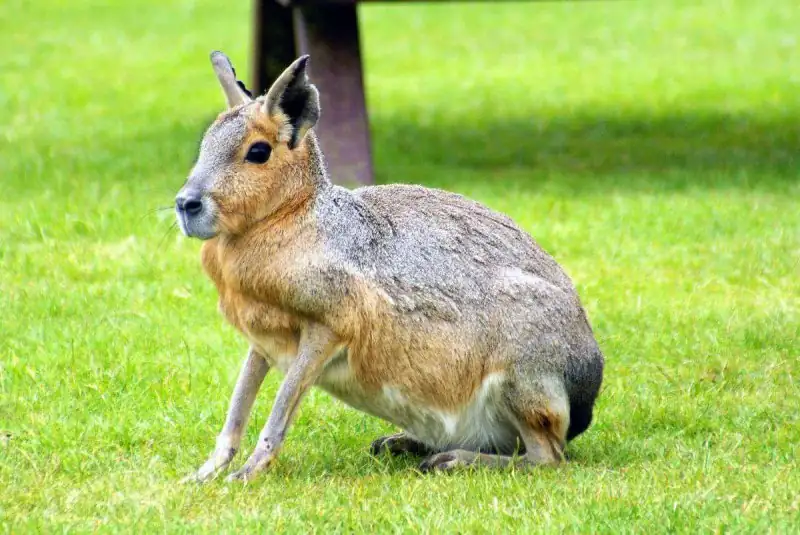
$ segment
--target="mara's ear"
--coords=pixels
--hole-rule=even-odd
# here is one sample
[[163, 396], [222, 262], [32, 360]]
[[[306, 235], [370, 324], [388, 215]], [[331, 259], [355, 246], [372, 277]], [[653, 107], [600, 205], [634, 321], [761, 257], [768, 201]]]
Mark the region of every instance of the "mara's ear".
[[281, 119], [284, 125], [281, 129], [280, 141], [286, 141], [290, 149], [294, 149], [301, 141], [309, 129], [315, 125], [320, 116], [319, 93], [317, 89], [308, 79], [307, 71], [308, 55], [304, 55], [292, 63], [277, 79], [267, 93], [263, 103], [263, 109], [271, 117]]
[[251, 95], [242, 82], [237, 80], [234, 68], [226, 55], [219, 51], [213, 51], [210, 56], [213, 68], [225, 94], [228, 106], [230, 108], [252, 101]]

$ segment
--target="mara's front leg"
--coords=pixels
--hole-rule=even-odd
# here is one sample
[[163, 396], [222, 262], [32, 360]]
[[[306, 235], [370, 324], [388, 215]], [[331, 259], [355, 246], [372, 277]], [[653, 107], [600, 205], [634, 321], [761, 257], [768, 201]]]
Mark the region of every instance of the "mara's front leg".
[[269, 369], [269, 365], [264, 357], [251, 348], [246, 357], [239, 374], [229, 405], [227, 416], [221, 432], [217, 437], [215, 449], [206, 462], [193, 474], [187, 477], [182, 481], [205, 481], [214, 478], [227, 467], [238, 451], [243, 433], [255, 399], [258, 392]]
[[236, 472], [229, 475], [227, 481], [241, 480], [248, 481], [265, 468], [275, 459], [284, 440], [286, 432], [304, 395], [320, 375], [325, 365], [338, 349], [338, 341], [330, 330], [320, 325], [309, 325], [302, 332], [297, 357], [291, 365], [280, 387], [267, 422], [259, 437], [258, 443], [251, 455], [242, 467]]

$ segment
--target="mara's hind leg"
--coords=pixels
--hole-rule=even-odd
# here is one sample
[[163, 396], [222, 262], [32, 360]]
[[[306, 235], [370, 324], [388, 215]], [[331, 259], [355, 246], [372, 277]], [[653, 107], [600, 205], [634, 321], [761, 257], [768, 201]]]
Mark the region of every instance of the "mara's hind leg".
[[[495, 455], [459, 449], [434, 454], [425, 459], [418, 468], [424, 472], [435, 470], [450, 470], [463, 466], [476, 465], [499, 468], [513, 464], [520, 467], [528, 467], [558, 464], [564, 460], [564, 450], [569, 422], [569, 408], [565, 395], [559, 392], [560, 388], [537, 388], [537, 393], [517, 398], [518, 392], [513, 392], [510, 402], [511, 419], [517, 428], [525, 447], [525, 452], [523, 456]], [[553, 385], [536, 385], [549, 387]]]
[[421, 442], [404, 432], [379, 438], [372, 442], [371, 447], [371, 454], [377, 455], [383, 452], [387, 452], [393, 455], [411, 454], [416, 455], [430, 455], [433, 451]]

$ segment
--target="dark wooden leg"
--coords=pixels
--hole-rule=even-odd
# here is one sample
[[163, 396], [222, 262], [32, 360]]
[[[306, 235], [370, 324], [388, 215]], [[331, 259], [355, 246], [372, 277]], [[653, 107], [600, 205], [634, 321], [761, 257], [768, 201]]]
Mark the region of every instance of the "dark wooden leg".
[[295, 40], [291, 9], [281, 6], [274, 0], [254, 0], [252, 73], [251, 90], [254, 96], [262, 95], [267, 91], [272, 83], [296, 57]]
[[322, 115], [315, 130], [326, 157], [331, 178], [336, 183], [349, 186], [373, 184], [373, 175], [368, 120], [365, 100], [356, 5], [352, 3], [329, 5], [302, 5], [287, 9], [273, 0], [256, 0], [253, 82], [254, 92], [263, 93], [277, 76], [300, 54], [311, 54], [310, 75], [320, 91]]

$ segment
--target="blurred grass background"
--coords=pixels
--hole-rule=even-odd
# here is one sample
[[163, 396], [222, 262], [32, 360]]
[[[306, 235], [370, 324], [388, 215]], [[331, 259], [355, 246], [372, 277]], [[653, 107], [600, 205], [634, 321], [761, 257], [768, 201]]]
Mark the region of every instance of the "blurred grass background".
[[[171, 201], [192, 163], [201, 134], [224, 104], [206, 56], [211, 49], [224, 49], [247, 80], [250, 2], [183, 1], [126, 3], [5, 0], [0, 6], [0, 483], [0, 523], [5, 531], [267, 531], [528, 532], [795, 531], [800, 523], [797, 402], [800, 348], [800, 221], [797, 153], [800, 146], [800, 7], [782, 0], [536, 2], [370, 5], [360, 9], [376, 173], [380, 182], [413, 182], [462, 192], [512, 216], [560, 261], [576, 282], [607, 358], [606, 379], [594, 426], [569, 447], [571, 462], [555, 470], [495, 473], [483, 470], [442, 477], [419, 477], [411, 460], [369, 457], [368, 442], [392, 427], [347, 408], [320, 392], [310, 394], [272, 472], [246, 489], [216, 483], [198, 488], [175, 484], [205, 458], [219, 429], [245, 344], [217, 315], [214, 291], [199, 269], [198, 244], [171, 231]], [[250, 447], [265, 420], [279, 380], [271, 374], [256, 407], [245, 447]]]

